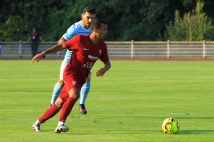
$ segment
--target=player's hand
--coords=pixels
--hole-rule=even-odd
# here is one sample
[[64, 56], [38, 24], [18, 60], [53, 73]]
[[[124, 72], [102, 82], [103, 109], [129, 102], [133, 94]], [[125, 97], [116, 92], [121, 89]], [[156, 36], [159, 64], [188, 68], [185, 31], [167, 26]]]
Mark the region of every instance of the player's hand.
[[37, 63], [44, 55], [43, 51], [42, 53], [38, 54], [33, 57], [31, 61], [32, 63], [36, 60]]
[[96, 73], [96, 75], [97, 77], [102, 76], [105, 74], [106, 70], [105, 68], [100, 68]]

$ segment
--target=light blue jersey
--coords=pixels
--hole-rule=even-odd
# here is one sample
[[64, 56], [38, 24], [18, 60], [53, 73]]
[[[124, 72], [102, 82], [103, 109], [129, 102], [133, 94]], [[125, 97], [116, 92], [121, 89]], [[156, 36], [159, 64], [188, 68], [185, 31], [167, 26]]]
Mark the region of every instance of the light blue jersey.
[[[92, 29], [91, 28], [87, 29], [83, 28], [80, 20], [79, 22], [77, 22], [72, 25], [71, 26], [66, 32], [63, 36], [66, 40], [68, 40], [74, 37], [75, 35], [80, 34], [90, 34], [92, 33]], [[67, 50], [63, 61], [67, 63], [69, 63], [71, 57], [72, 51]]]

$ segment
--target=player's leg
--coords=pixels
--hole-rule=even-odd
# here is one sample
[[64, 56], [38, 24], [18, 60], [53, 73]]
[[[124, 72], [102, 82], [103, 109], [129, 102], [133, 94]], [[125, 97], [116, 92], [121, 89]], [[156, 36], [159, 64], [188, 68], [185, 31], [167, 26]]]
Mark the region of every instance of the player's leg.
[[67, 63], [63, 61], [62, 61], [60, 69], [60, 77], [59, 81], [55, 84], [53, 91], [51, 100], [50, 105], [53, 105], [56, 100], [61, 92], [64, 85], [63, 76], [64, 69], [67, 65]]
[[34, 47], [34, 57], [37, 53], [38, 47], [38, 42], [36, 40]]
[[36, 55], [37, 49], [36, 49], [38, 45], [36, 41], [32, 41], [32, 56], [34, 57]]
[[31, 49], [32, 57], [34, 57], [34, 42], [32, 40], [31, 45]]
[[[55, 130], [56, 133], [65, 132], [66, 132], [70, 129], [66, 126], [65, 127], [65, 122], [71, 111], [74, 105], [79, 98], [80, 94], [80, 90], [79, 87], [80, 89], [79, 83], [75, 84], [74, 85], [70, 83], [71, 86], [67, 86], [63, 88], [63, 93], [65, 89], [69, 90], [67, 94], [68, 94], [68, 96], [65, 100], [64, 98], [64, 103], [62, 107], [62, 110], [61, 111], [59, 120], [58, 125]], [[77, 88], [73, 88], [74, 86]], [[72, 88], [72, 89], [68, 89], [68, 88]], [[68, 81], [71, 82], [73, 81]], [[61, 95], [60, 96], [61, 98]]]
[[60, 98], [58, 98], [55, 103], [55, 104], [50, 107], [45, 111], [43, 115], [39, 117], [37, 121], [32, 125], [32, 129], [37, 132], [42, 132], [41, 127], [40, 129], [40, 125], [46, 121], [51, 118], [58, 113], [62, 106], [64, 102], [64, 100]]
[[87, 114], [87, 111], [85, 106], [85, 102], [90, 90], [91, 84], [91, 72], [90, 72], [86, 81], [84, 85], [82, 86], [80, 94], [79, 109], [80, 113], [83, 114]]

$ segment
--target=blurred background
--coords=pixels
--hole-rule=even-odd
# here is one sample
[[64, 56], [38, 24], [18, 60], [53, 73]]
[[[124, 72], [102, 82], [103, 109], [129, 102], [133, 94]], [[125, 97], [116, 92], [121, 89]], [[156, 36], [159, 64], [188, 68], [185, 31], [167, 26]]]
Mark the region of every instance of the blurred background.
[[147, 41], [184, 40], [188, 41], [209, 40], [214, 40], [214, 9], [213, 11], [214, 4], [214, 0], [106, 0], [102, 1], [98, 0], [50, 0], [46, 1], [42, 0], [0, 0], [0, 41], [20, 41], [18, 40], [26, 41], [31, 31], [32, 27], [36, 27], [45, 41], [57, 41], [73, 23], [80, 20], [82, 11], [85, 6], [90, 5], [96, 8], [97, 12], [96, 17], [105, 19], [108, 23], [108, 35], [105, 40], [116, 41], [124, 41], [128, 40]]
[[[39, 44], [39, 49], [42, 50], [56, 43], [71, 25], [81, 19], [81, 14], [84, 7], [89, 5], [96, 8], [96, 17], [101, 18], [106, 20], [108, 24], [108, 34], [105, 40], [108, 41], [121, 41], [121, 47], [118, 52], [127, 50], [128, 57], [131, 57], [132, 52], [138, 52], [138, 54], [146, 51], [134, 51], [136, 46], [131, 41], [148, 41], [152, 42], [165, 41], [163, 43], [149, 50], [155, 51], [154, 57], [159, 52], [165, 52], [159, 57], [170, 57], [167, 52], [169, 44], [167, 46], [167, 41], [199, 41], [200, 49], [191, 49], [191, 51], [200, 50], [197, 54], [201, 57], [205, 57], [206, 48], [203, 44], [203, 41], [214, 41], [214, 1], [212, 0], [102, 0], [104, 1], [96, 0], [50, 0], [46, 1], [40, 0], [0, 0], [0, 46], [2, 46], [2, 54], [0, 48], [0, 58], [8, 52], [14, 49], [15, 55], [23, 57], [24, 53], [28, 54], [30, 51], [28, 43], [25, 43], [29, 36], [32, 28], [36, 27], [39, 33], [46, 43]], [[194, 43], [191, 45], [185, 45], [185, 49], [188, 48], [196, 47]], [[210, 43], [211, 46], [208, 53], [213, 55], [214, 51], [210, 51], [213, 47], [213, 43]], [[13, 46], [14, 41], [14, 48], [7, 51], [5, 47], [9, 48]], [[175, 46], [178, 48], [183, 47], [183, 45], [179, 44]], [[156, 48], [164, 48], [164, 51], [161, 50], [155, 50]], [[128, 49], [123, 49], [124, 45], [128, 45]], [[123, 41], [130, 41], [130, 43], [126, 44]], [[141, 58], [145, 58], [148, 56], [141, 56]], [[57, 57], [61, 57], [58, 53]], [[4, 42], [11, 42], [9, 44]]]

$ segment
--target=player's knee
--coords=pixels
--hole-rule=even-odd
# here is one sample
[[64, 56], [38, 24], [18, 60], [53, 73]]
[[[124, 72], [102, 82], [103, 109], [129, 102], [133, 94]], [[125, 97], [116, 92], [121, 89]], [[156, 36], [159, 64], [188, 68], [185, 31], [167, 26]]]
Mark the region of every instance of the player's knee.
[[78, 100], [80, 98], [80, 94], [74, 94], [70, 95], [69, 93], [69, 97], [71, 97], [76, 100]]
[[80, 97], [80, 95], [75, 95], [77, 96], [72, 96], [73, 99], [78, 100]]
[[55, 105], [59, 108], [61, 108], [64, 102], [61, 98], [59, 98], [55, 101]]
[[69, 96], [70, 97], [71, 97], [76, 100], [78, 100], [80, 97], [80, 90], [78, 89], [72, 89], [68, 92]]
[[64, 81], [63, 80], [59, 80], [58, 83], [61, 88], [65, 87], [64, 86]]

